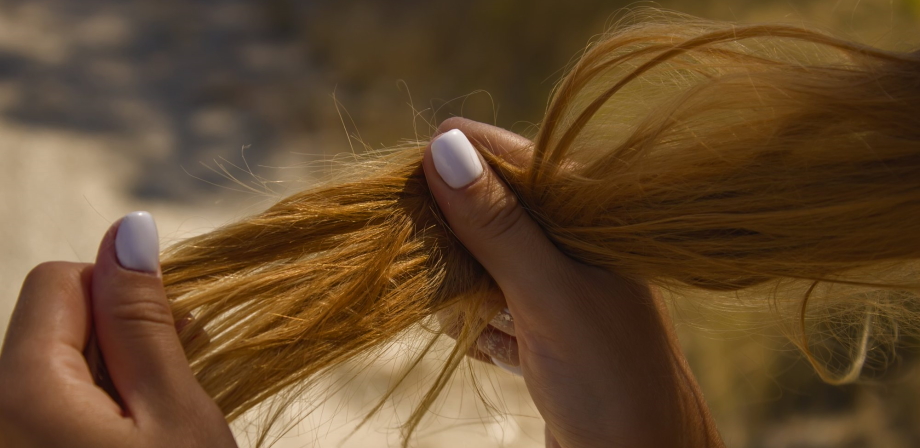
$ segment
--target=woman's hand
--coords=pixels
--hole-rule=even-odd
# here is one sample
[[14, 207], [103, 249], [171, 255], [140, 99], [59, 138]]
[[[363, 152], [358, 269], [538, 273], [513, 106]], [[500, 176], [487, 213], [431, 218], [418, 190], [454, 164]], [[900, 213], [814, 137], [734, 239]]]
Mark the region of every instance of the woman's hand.
[[522, 374], [535, 404], [547, 423], [547, 447], [697, 447], [722, 446], [707, 407], [683, 355], [662, 301], [646, 283], [629, 281], [614, 274], [576, 262], [558, 250], [469, 143], [467, 137], [508, 160], [526, 161], [531, 143], [522, 137], [501, 129], [463, 119], [450, 119], [443, 123], [425, 155], [424, 168], [429, 186], [454, 233], [497, 282], [509, 310], [495, 317], [478, 340], [476, 359], [490, 359]]
[[[156, 228], [149, 214], [137, 211], [112, 226], [101, 243], [95, 265], [63, 262], [45, 263], [33, 269], [24, 282], [0, 355], [0, 445], [14, 447], [231, 447], [236, 445], [222, 412], [199, 385], [191, 371], [176, 332], [159, 271]], [[95, 349], [87, 344], [94, 334], [118, 398], [117, 402], [96, 384], [84, 353]]]

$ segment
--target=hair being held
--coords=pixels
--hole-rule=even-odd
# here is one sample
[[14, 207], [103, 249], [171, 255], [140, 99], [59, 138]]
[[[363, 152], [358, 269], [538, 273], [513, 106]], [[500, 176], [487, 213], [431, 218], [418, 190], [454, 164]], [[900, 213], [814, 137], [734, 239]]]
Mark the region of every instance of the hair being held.
[[[621, 25], [589, 47], [557, 87], [533, 141], [532, 158], [519, 166], [477, 147], [553, 242], [572, 259], [659, 286], [674, 300], [691, 300], [717, 310], [760, 309], [786, 319], [791, 336], [827, 382], [855, 381], [873, 346], [891, 343], [894, 335], [916, 332], [920, 212], [920, 54], [884, 51], [797, 27], [778, 25], [735, 25], [655, 13]], [[273, 422], [288, 403], [330, 369], [372, 351], [447, 309], [473, 317], [496, 286], [450, 231], [431, 196], [421, 166], [424, 147], [406, 146], [370, 156], [363, 162], [361, 176], [295, 193], [259, 214], [173, 246], [162, 257], [162, 273], [175, 316], [196, 316], [181, 334], [193, 371], [230, 421], [274, 396], [278, 401], [267, 421]], [[453, 352], [406, 426], [408, 437], [487, 324], [467, 317]], [[843, 360], [814, 351], [809, 336], [836, 337], [845, 348]], [[193, 337], [204, 329], [210, 339]]]

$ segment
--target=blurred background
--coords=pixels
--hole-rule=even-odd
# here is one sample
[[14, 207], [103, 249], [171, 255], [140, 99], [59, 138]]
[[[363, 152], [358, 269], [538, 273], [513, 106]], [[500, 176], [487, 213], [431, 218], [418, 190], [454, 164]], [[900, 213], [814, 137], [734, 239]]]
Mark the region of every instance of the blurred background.
[[[305, 187], [353, 152], [427, 138], [440, 120], [457, 115], [492, 123], [526, 134], [539, 122], [552, 86], [590, 40], [614, 23], [626, 1], [473, 0], [325, 1], [268, 0], [134, 1], [0, 0], [0, 330], [4, 331], [22, 280], [31, 267], [45, 260], [93, 261], [98, 241], [110, 223], [129, 211], [146, 208], [157, 218], [163, 245], [210, 229], [270, 205], [271, 195]], [[909, 361], [897, 363], [887, 375], [864, 384], [842, 387], [825, 386], [787, 343], [775, 334], [720, 330], [720, 321], [704, 332], [677, 320], [687, 352], [729, 447], [920, 447], [920, 375]], [[520, 380], [488, 366], [474, 366], [462, 374], [420, 430], [416, 447], [542, 447], [542, 424]], [[803, 24], [886, 49], [910, 50], [920, 46], [920, 0], [742, 0], [669, 0], [659, 6], [713, 19]], [[304, 408], [317, 407], [304, 422], [281, 438], [276, 447], [388, 446], [399, 442], [398, 425], [412, 405], [412, 391], [357, 433], [355, 427], [412, 346], [409, 342], [392, 346], [372, 367], [356, 366], [330, 378], [323, 394], [304, 398]], [[494, 409], [482, 405], [468, 378], [476, 377]], [[244, 447], [253, 428], [244, 421], [235, 428]], [[221, 165], [254, 190], [249, 190], [219, 174]]]

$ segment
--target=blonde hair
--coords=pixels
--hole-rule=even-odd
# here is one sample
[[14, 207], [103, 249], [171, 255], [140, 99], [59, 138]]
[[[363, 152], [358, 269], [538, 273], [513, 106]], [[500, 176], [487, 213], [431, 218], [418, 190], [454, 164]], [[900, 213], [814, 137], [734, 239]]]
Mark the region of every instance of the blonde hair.
[[[798, 27], [779, 25], [736, 25], [656, 13], [655, 18], [624, 23], [589, 47], [554, 91], [534, 140], [532, 162], [521, 168], [478, 148], [557, 247], [575, 260], [655, 284], [677, 295], [704, 295], [702, 302], [715, 308], [750, 306], [795, 311], [793, 338], [826, 381], [843, 382], [855, 379], [867, 356], [868, 340], [915, 329], [920, 249], [920, 56], [876, 49]], [[470, 316], [495, 286], [489, 276], [452, 235], [429, 192], [421, 167], [424, 147], [411, 146], [383, 152], [366, 161], [361, 179], [318, 186], [283, 199], [266, 211], [170, 247], [162, 259], [163, 278], [176, 316], [194, 315], [196, 319], [181, 332], [189, 360], [201, 384], [230, 420], [283, 391], [301, 391], [330, 369], [386, 343], [441, 310], [456, 307]], [[409, 436], [486, 324], [469, 318], [444, 368], [406, 426]], [[836, 372], [812, 352], [807, 336], [811, 324], [853, 340], [844, 373]], [[204, 328], [211, 341], [193, 336]], [[280, 409], [297, 395], [288, 394]]]

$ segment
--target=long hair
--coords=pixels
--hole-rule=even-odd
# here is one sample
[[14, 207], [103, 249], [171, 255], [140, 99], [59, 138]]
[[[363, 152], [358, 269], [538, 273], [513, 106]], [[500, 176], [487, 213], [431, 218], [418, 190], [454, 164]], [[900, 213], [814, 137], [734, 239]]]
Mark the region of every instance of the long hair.
[[[917, 327], [918, 261], [920, 257], [920, 55], [885, 51], [798, 27], [779, 25], [736, 25], [660, 14], [622, 24], [588, 47], [554, 91], [534, 139], [532, 161], [520, 168], [477, 147], [559, 249], [575, 260], [657, 285], [675, 296], [697, 296], [700, 303], [722, 309], [743, 305], [778, 311], [792, 323], [792, 337], [826, 381], [841, 382], [856, 380], [873, 342]], [[166, 249], [162, 262], [163, 278], [176, 316], [196, 316], [181, 333], [189, 359], [200, 383], [231, 420], [281, 392], [303, 390], [330, 369], [385, 344], [444, 309], [472, 310], [482, 305], [495, 283], [449, 231], [428, 189], [420, 166], [424, 147], [410, 146], [379, 152], [362, 162], [360, 176], [318, 186], [289, 196], [263, 212]], [[486, 324], [469, 319], [442, 371], [405, 426], [411, 433]], [[847, 364], [836, 370], [813, 352], [808, 337], [811, 330], [845, 336]], [[195, 337], [204, 329], [210, 340]]]

